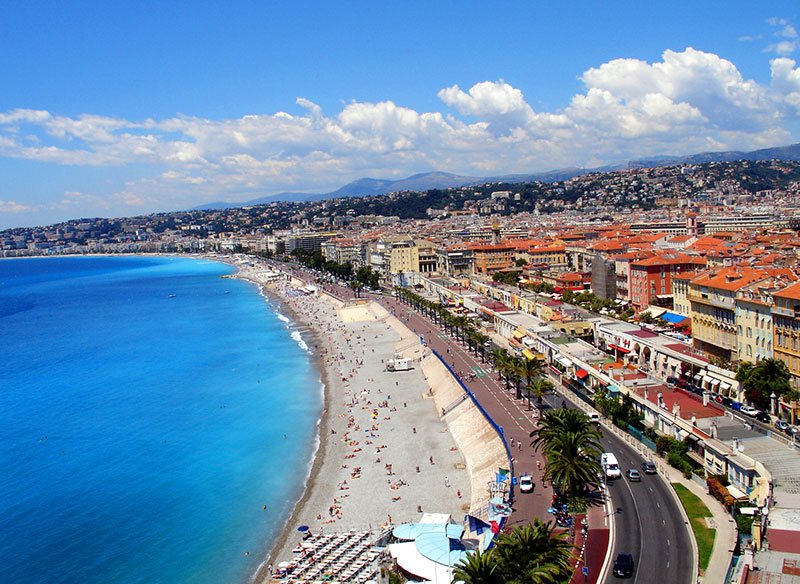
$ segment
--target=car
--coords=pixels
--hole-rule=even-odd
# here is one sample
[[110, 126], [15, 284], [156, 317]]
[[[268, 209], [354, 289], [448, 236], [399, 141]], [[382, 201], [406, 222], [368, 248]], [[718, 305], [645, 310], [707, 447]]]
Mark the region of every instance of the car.
[[629, 481], [632, 482], [640, 482], [641, 480], [641, 476], [640, 472], [636, 469], [631, 468], [627, 470], [626, 475]]
[[784, 421], [779, 419], [774, 424], [775, 428], [783, 432], [787, 432], [789, 427], [788, 423]]
[[594, 424], [599, 425], [601, 419], [599, 414], [595, 412], [592, 412], [588, 414], [588, 421]]
[[756, 408], [752, 406], [748, 405], [743, 405], [740, 409], [741, 413], [751, 417], [754, 417], [761, 411]]
[[633, 576], [634, 570], [634, 563], [633, 556], [628, 553], [619, 553], [613, 563], [613, 575], [620, 578], [629, 578]]
[[653, 461], [647, 460], [642, 463], [642, 467], [644, 474], [657, 474], [657, 469], [655, 464]]
[[532, 493], [534, 490], [534, 485], [532, 477], [529, 475], [523, 475], [519, 477], [519, 489], [521, 493]]
[[760, 411], [759, 413], [755, 415], [755, 418], [759, 421], [763, 422], [764, 423], [771, 423], [771, 418], [770, 414], [766, 412]]

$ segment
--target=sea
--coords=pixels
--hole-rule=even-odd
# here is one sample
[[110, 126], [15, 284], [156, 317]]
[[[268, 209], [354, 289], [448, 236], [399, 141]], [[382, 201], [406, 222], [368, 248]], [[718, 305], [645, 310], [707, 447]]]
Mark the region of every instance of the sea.
[[301, 330], [249, 282], [223, 277], [235, 271], [230, 265], [206, 260], [159, 256], [101, 257], [0, 259], [0, 581], [4, 584], [243, 584], [254, 574], [303, 491], [317, 444], [317, 428], [323, 405], [321, 382]]

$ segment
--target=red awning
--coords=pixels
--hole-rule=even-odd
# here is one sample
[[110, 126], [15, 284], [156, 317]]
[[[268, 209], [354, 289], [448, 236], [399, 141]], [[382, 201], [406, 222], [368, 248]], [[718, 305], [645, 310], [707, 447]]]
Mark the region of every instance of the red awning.
[[614, 344], [610, 344], [611, 345], [608, 345], [609, 349], [619, 351], [620, 353], [627, 354], [631, 351], [625, 348]]
[[583, 379], [587, 378], [589, 374], [584, 370], [579, 368], [576, 371], [576, 375], [579, 379]]

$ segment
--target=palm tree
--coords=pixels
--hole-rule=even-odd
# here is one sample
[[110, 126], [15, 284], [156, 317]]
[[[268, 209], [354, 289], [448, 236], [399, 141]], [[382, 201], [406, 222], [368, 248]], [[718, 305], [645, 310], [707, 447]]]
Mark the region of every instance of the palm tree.
[[530, 398], [531, 396], [535, 397], [537, 401], [537, 405], [541, 408], [544, 396], [554, 390], [555, 388], [554, 384], [549, 379], [542, 377], [536, 377], [528, 384], [527, 388], [529, 400], [529, 407], [530, 405]]
[[582, 512], [588, 504], [591, 489], [596, 489], [598, 485], [598, 476], [601, 470], [598, 460], [601, 452], [599, 430], [591, 423], [586, 415], [576, 409], [560, 409], [548, 411], [541, 420], [538, 428], [531, 433], [532, 445], [535, 450], [542, 450], [546, 456], [545, 479], [550, 481], [566, 498], [572, 512]]
[[530, 384], [533, 378], [541, 375], [543, 368], [543, 362], [536, 357], [532, 358], [523, 357], [522, 366], [522, 370], [525, 376], [527, 384]]
[[486, 359], [486, 343], [492, 339], [489, 336], [479, 331], [475, 335], [475, 340], [478, 345], [481, 357], [481, 362], [484, 363]]
[[492, 584], [496, 583], [515, 584], [559, 584], [569, 582], [573, 572], [571, 564], [572, 550], [571, 544], [565, 540], [565, 532], [554, 534], [552, 523], [545, 523], [536, 518], [533, 524], [514, 528], [509, 534], [502, 534], [497, 538], [496, 546], [488, 551], [470, 554], [458, 564], [454, 573], [454, 581], [460, 580], [468, 584]]
[[511, 358], [509, 354], [505, 349], [497, 348], [492, 351], [492, 359], [500, 379], [505, 381], [507, 390], [510, 386], [510, 377], [507, 373]]
[[500, 565], [496, 558], [495, 551], [491, 549], [485, 552], [477, 551], [468, 555], [457, 564], [453, 576], [454, 581], [461, 581], [467, 584], [503, 584], [505, 581]]
[[498, 539], [495, 553], [499, 556], [502, 568], [509, 584], [520, 584], [524, 583], [545, 584], [569, 581], [573, 573], [571, 564], [572, 546], [565, 540], [565, 532], [553, 533], [554, 524], [546, 523], [536, 518], [533, 525], [529, 524], [515, 529], [509, 534], [502, 534]]

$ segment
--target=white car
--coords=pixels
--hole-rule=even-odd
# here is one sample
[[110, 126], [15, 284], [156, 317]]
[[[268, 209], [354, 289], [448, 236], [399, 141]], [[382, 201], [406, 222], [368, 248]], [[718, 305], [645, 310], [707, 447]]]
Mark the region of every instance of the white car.
[[532, 477], [529, 475], [523, 475], [519, 477], [519, 489], [521, 493], [532, 493], [534, 490], [534, 485]]
[[743, 405], [740, 409], [741, 413], [753, 417], [757, 416], [760, 412], [760, 410], [752, 406], [748, 405]]

